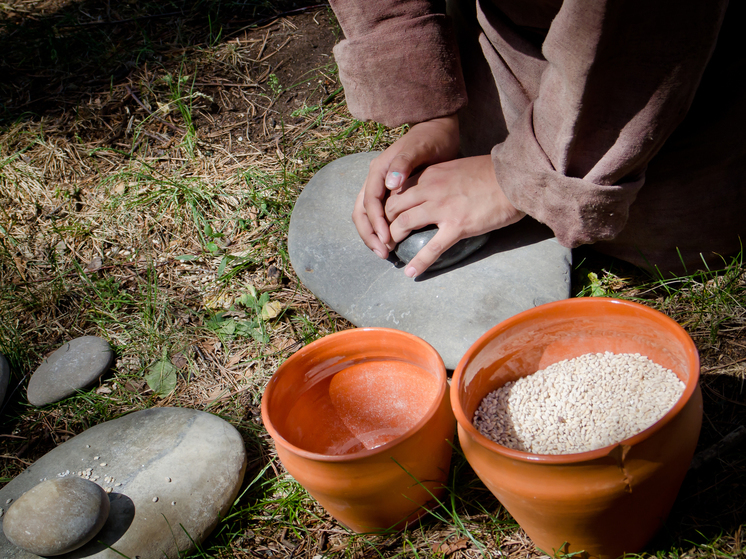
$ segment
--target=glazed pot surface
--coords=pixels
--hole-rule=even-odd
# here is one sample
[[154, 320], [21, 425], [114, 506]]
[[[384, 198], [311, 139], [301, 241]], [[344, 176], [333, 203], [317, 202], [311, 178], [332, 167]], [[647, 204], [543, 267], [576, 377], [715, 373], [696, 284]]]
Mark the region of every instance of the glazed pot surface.
[[318, 340], [296, 353], [281, 366], [270, 381], [262, 399], [262, 415], [284, 467], [336, 519], [357, 532], [371, 532], [403, 527], [425, 513], [442, 491], [449, 469], [455, 425], [449, 397], [445, 367], [437, 352], [420, 338], [400, 331], [377, 328], [340, 332]]
[[[551, 555], [555, 549], [568, 553], [584, 551], [593, 556], [612, 557], [641, 550], [658, 530], [670, 511], [692, 457], [701, 427], [702, 403], [699, 387], [699, 361], [695, 345], [683, 329], [665, 315], [639, 304], [610, 299], [592, 298], [567, 300], [536, 307], [499, 324], [478, 340], [461, 360], [452, 380], [451, 396], [459, 428], [459, 438], [464, 454], [479, 477], [513, 516], [539, 548]], [[496, 444], [479, 433], [472, 424], [474, 413], [484, 396], [508, 382], [522, 378], [561, 360], [608, 351], [615, 353], [639, 353], [673, 371], [685, 385], [684, 394], [670, 411], [651, 427], [617, 444], [583, 453], [560, 455], [530, 454]]]

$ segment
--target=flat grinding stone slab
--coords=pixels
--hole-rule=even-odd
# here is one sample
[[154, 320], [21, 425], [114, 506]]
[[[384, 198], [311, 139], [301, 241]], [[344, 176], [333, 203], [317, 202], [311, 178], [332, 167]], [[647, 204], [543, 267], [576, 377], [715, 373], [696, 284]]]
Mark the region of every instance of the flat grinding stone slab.
[[[49, 452], [0, 490], [0, 507], [7, 509], [10, 504], [45, 478], [51, 479], [60, 475], [77, 475], [81, 471], [105, 489], [111, 488], [109, 517], [100, 532], [83, 547], [64, 555], [64, 559], [121, 559], [123, 555], [130, 558], [151, 559], [180, 556], [179, 552], [194, 548], [190, 538], [199, 543], [205, 539], [234, 502], [243, 479], [246, 465], [245, 447], [238, 431], [228, 423], [213, 414], [182, 408], [154, 408], [133, 413], [91, 428]], [[0, 556], [4, 559], [35, 559], [39, 557], [11, 545], [0, 528]]]
[[507, 318], [535, 306], [569, 297], [570, 285], [571, 251], [558, 243], [548, 228], [529, 218], [491, 234], [489, 241], [478, 251], [450, 268], [423, 274], [415, 280], [406, 277], [400, 264], [380, 259], [363, 244], [350, 217], [354, 201], [366, 177], [370, 161], [377, 156], [377, 151], [346, 156], [327, 165], [310, 180], [297, 200], [291, 218], [288, 240], [291, 263], [300, 279], [316, 296], [356, 326], [393, 328], [409, 332], [423, 338], [439, 352], [448, 369], [453, 369], [470, 346], [489, 329]]
[[44, 360], [34, 373], [29, 381], [27, 392], [27, 397], [30, 403], [36, 406], [41, 406], [61, 400], [90, 385], [106, 372], [112, 364], [114, 359], [114, 353], [106, 340], [95, 336], [83, 336], [67, 342]]
[[10, 374], [10, 367], [8, 362], [4, 355], [0, 352], [0, 406], [3, 403], [9, 382]]

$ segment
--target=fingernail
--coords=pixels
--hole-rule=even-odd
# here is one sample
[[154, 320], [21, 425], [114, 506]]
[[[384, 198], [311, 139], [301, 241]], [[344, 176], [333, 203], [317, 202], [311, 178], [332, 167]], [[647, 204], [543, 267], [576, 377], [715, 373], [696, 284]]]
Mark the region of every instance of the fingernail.
[[392, 189], [398, 188], [402, 184], [403, 180], [403, 175], [398, 172], [392, 172], [388, 174], [386, 179], [385, 184], [387, 188]]
[[384, 257], [382, 253], [377, 249], [374, 249], [373, 251], [378, 257], [383, 259]]
[[405, 270], [404, 274], [408, 277], [413, 278], [416, 274], [416, 269], [412, 266], [408, 266]]

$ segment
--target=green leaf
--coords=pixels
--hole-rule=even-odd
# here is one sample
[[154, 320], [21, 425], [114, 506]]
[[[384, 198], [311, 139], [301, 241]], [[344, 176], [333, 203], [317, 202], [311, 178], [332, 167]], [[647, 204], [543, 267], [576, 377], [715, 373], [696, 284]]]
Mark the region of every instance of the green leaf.
[[232, 319], [228, 319], [223, 322], [220, 328], [221, 332], [226, 335], [231, 336], [235, 333], [236, 329], [236, 322]]
[[206, 326], [210, 329], [216, 331], [221, 329], [223, 323], [226, 319], [224, 317], [225, 312], [223, 311], [217, 313], [206, 321]]
[[269, 301], [270, 297], [269, 293], [264, 292], [266, 293], [262, 293], [258, 300], [258, 304], [260, 307], [264, 307]]
[[179, 255], [181, 256], [177, 256], [174, 258], [180, 261], [190, 261], [195, 260], [199, 257], [198, 256], [192, 255]]
[[210, 224], [206, 224], [204, 229], [204, 233], [206, 237], [212, 238], [213, 236], [213, 229]]
[[251, 336], [257, 341], [261, 343], [269, 343], [269, 335], [265, 333], [258, 329], [252, 329], [250, 332]]
[[225, 270], [228, 261], [228, 257], [224, 256], [221, 261], [221, 262], [217, 271], [217, 276], [222, 276], [222, 275]]
[[206, 246], [207, 250], [214, 254], [218, 253], [220, 251], [220, 247], [215, 243], [211, 241], [206, 244]]
[[170, 394], [175, 389], [177, 381], [176, 368], [167, 358], [163, 358], [152, 366], [144, 377], [148, 385], [159, 397], [164, 398]]
[[606, 291], [601, 280], [598, 277], [596, 273], [590, 272], [587, 277], [588, 277], [590, 285], [591, 295], [593, 297], [602, 297], [606, 295]]
[[243, 293], [239, 298], [237, 302], [246, 307], [254, 307], [256, 300], [254, 296], [248, 293]]

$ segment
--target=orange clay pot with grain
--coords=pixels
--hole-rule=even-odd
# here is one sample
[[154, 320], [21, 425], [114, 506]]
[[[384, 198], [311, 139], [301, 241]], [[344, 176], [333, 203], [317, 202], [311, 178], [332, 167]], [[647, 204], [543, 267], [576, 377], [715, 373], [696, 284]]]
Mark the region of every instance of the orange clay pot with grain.
[[[550, 555], [555, 551], [569, 553], [585, 551], [590, 556], [609, 558], [640, 551], [663, 524], [673, 504], [694, 453], [702, 421], [702, 401], [699, 385], [699, 358], [693, 341], [680, 326], [660, 312], [635, 303], [603, 298], [583, 298], [545, 304], [517, 315], [492, 328], [469, 349], [456, 368], [451, 386], [451, 398], [458, 423], [458, 436], [464, 454], [479, 477], [512, 515], [538, 547]], [[474, 413], [485, 396], [506, 383], [524, 377], [557, 362], [590, 353], [608, 353], [639, 353], [674, 372], [685, 385], [683, 395], [657, 423], [619, 443], [577, 454], [532, 454], [502, 446], [481, 435], [472, 424]]]

